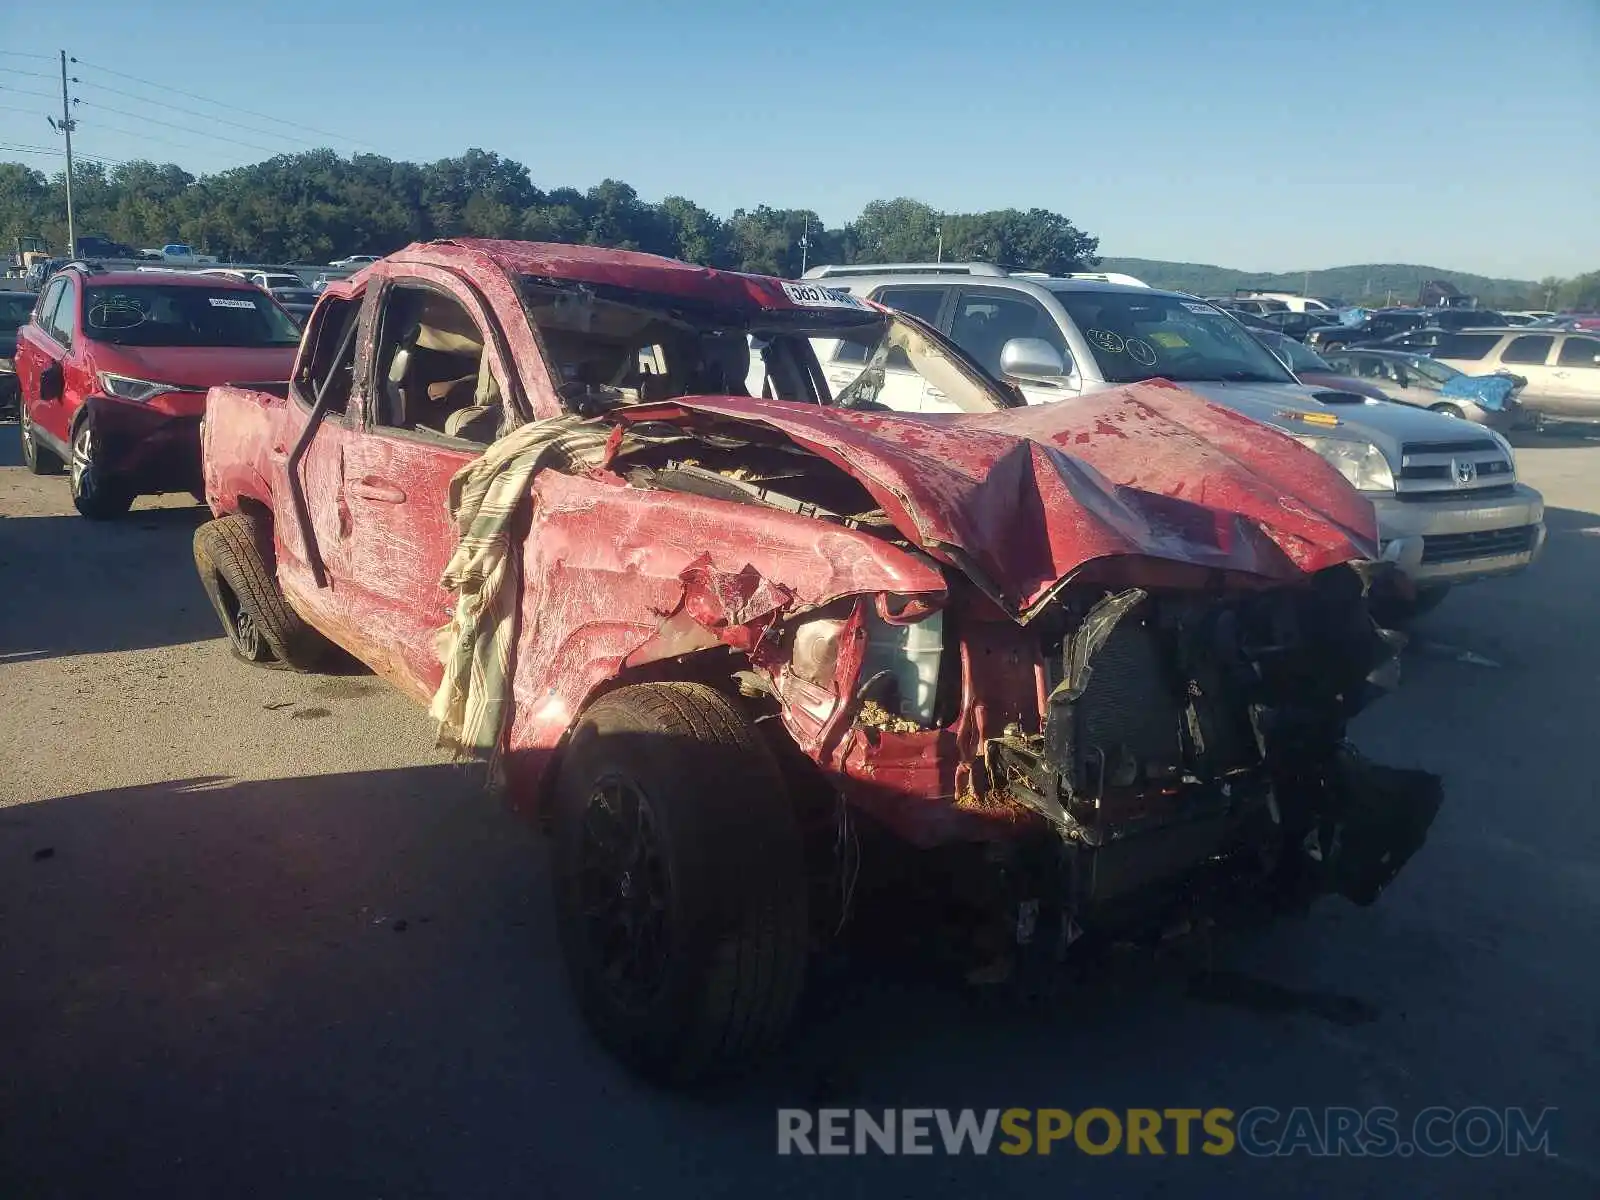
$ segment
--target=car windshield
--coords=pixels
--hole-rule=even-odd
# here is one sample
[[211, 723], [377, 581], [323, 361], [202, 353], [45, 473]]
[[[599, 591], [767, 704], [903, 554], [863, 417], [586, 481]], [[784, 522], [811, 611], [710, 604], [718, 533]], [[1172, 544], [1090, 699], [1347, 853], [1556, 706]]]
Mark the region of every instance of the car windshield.
[[1283, 357], [1287, 358], [1290, 369], [1296, 373], [1309, 372], [1327, 372], [1332, 369], [1328, 363], [1304, 344], [1290, 337], [1282, 336], [1273, 341], [1273, 348], [1280, 352]]
[[1465, 373], [1447, 365], [1428, 358], [1413, 356], [1404, 360], [1407, 369], [1423, 377], [1441, 385]]
[[87, 288], [85, 304], [86, 332], [97, 340], [129, 346], [170, 346], [265, 347], [298, 345], [299, 333], [293, 322], [267, 295], [253, 289], [175, 285], [98, 285]]
[[1082, 333], [1104, 379], [1117, 384], [1163, 377], [1178, 382], [1294, 382], [1281, 363], [1236, 321], [1204, 302], [1162, 293], [1059, 290], [1058, 298]]
[[11, 332], [16, 330], [29, 319], [34, 304], [37, 298], [35, 294], [30, 292], [0, 292], [0, 330]]
[[[962, 411], [983, 412], [1017, 406], [1021, 401], [960, 350], [928, 327], [838, 293], [839, 305], [799, 308], [734, 307], [608, 285], [571, 283], [524, 276], [521, 282], [524, 305], [541, 338], [557, 392], [568, 406], [583, 412], [689, 396], [750, 396], [868, 410], [883, 408], [882, 395], [891, 377], [914, 373]], [[831, 396], [817, 359], [832, 355], [844, 343], [859, 371]]]

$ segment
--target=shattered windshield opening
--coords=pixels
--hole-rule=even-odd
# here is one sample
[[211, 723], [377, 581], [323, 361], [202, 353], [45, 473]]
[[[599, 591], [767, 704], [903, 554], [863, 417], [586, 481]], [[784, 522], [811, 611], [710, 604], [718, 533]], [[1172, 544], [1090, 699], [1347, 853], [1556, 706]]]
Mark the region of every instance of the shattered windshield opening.
[[[524, 276], [520, 281], [523, 305], [543, 344], [554, 388], [568, 408], [586, 414], [622, 405], [655, 402], [688, 396], [753, 397], [863, 409], [878, 409], [885, 366], [917, 372], [965, 411], [982, 412], [1012, 406], [1017, 402], [950, 344], [894, 314], [864, 305], [785, 308], [727, 304], [622, 287]], [[859, 375], [834, 398], [819, 367], [816, 347], [834, 347], [847, 343], [864, 366]]]
[[848, 332], [838, 341], [843, 354], [836, 353], [836, 361], [847, 359], [864, 362], [861, 372], [838, 392], [833, 401], [836, 407], [870, 410], [905, 408], [888, 400], [906, 378], [964, 412], [987, 412], [1015, 406], [1020, 403], [960, 349], [917, 323], [895, 314], [881, 329]]

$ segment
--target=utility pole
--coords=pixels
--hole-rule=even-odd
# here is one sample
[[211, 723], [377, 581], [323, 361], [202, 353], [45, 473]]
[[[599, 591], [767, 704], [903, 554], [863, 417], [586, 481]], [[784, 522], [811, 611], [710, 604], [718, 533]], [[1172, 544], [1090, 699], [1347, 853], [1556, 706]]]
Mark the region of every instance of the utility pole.
[[1307, 269], [1304, 273], [1302, 296], [1310, 297], [1309, 280], [1310, 273]]
[[807, 268], [809, 243], [809, 214], [804, 219], [803, 231], [799, 240], [799, 244], [802, 251], [802, 269], [801, 273], [803, 276]]
[[936, 225], [935, 229], [937, 241], [936, 262], [942, 264], [942, 219], [941, 223]]
[[47, 118], [52, 127], [64, 135], [66, 154], [65, 187], [66, 196], [68, 244], [66, 258], [76, 258], [76, 247], [72, 192], [72, 132], [76, 124], [71, 115], [68, 93], [67, 58], [63, 49], [60, 54], [63, 113], [59, 123], [52, 118]]

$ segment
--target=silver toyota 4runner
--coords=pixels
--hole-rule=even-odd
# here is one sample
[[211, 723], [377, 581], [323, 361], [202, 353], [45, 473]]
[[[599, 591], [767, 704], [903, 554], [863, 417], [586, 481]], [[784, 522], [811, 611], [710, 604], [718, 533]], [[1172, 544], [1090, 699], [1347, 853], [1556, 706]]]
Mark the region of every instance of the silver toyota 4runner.
[[[1322, 455], [1375, 505], [1384, 557], [1396, 563], [1416, 586], [1416, 599], [1395, 606], [1415, 613], [1434, 606], [1451, 584], [1519, 572], [1536, 558], [1545, 540], [1542, 496], [1517, 480], [1512, 447], [1500, 434], [1444, 414], [1303, 385], [1238, 323], [1211, 305], [1189, 295], [1092, 279], [1014, 275], [988, 263], [825, 266], [811, 270], [806, 277], [909, 313], [936, 327], [996, 376], [1016, 384], [1029, 403], [1041, 403], [1154, 378], [1169, 379], [1220, 404], [1282, 430]], [[889, 361], [878, 402], [905, 411], [953, 411], [953, 407], [912, 369], [899, 370]], [[844, 341], [817, 343], [819, 358], [835, 392], [864, 367], [861, 347]]]

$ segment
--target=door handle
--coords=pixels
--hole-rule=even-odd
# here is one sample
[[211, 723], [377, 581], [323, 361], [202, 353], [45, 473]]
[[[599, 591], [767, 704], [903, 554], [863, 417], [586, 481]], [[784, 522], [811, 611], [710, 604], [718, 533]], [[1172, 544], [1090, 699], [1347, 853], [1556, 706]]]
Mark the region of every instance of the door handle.
[[385, 503], [402, 503], [406, 498], [405, 491], [393, 485], [369, 477], [354, 481], [349, 484], [349, 491], [354, 495], [362, 498]]

